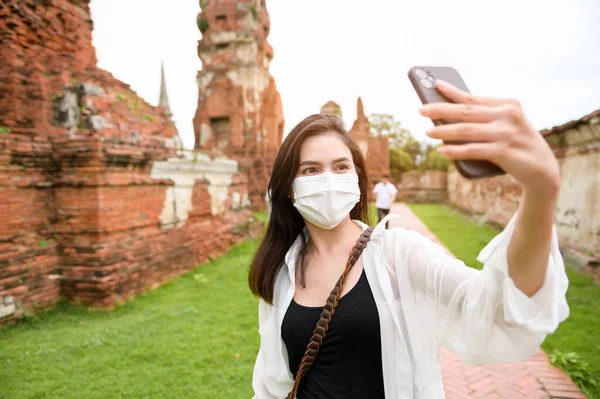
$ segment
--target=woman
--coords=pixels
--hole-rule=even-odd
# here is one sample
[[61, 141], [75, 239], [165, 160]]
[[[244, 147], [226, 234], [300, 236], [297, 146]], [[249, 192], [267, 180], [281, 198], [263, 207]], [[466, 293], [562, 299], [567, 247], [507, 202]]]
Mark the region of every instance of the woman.
[[[388, 215], [371, 234], [370, 241], [346, 277], [336, 310], [312, 366], [298, 384], [297, 398], [387, 398], [444, 398], [439, 359], [439, 347], [444, 344], [469, 364], [518, 361], [528, 358], [569, 313], [565, 295], [568, 283], [553, 226], [554, 212], [560, 186], [559, 165], [545, 140], [528, 123], [517, 101], [473, 96], [441, 81], [436, 88], [455, 104], [433, 104], [422, 107], [421, 114], [432, 119], [458, 120], [462, 123], [435, 127], [427, 135], [446, 141], [473, 141], [478, 143], [442, 146], [439, 151], [452, 159], [484, 159], [496, 163], [523, 185], [523, 197], [518, 211], [506, 228], [483, 249], [478, 259], [485, 265], [480, 272], [447, 255], [442, 248], [419, 234], [399, 228], [384, 230]], [[337, 117], [313, 114], [291, 130], [276, 159], [270, 184], [272, 208], [268, 228], [250, 268], [249, 282], [252, 292], [259, 296], [259, 329], [261, 344], [254, 371], [253, 386], [256, 399], [286, 398], [294, 386], [294, 381], [324, 304], [346, 267], [350, 250], [366, 227], [369, 185], [364, 159]]]

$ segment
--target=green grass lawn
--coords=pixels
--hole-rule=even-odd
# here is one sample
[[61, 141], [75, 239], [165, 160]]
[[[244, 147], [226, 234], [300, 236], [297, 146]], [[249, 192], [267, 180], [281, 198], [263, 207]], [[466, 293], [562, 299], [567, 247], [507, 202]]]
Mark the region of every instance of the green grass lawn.
[[377, 208], [374, 206], [376, 205], [370, 205], [369, 208], [368, 220], [367, 224], [374, 227], [377, 223], [378, 221]]
[[185, 398], [251, 398], [253, 394], [251, 383], [253, 366], [259, 343], [257, 328], [257, 300], [251, 295], [247, 286], [247, 271], [255, 243], [249, 241], [232, 249], [223, 257], [200, 267], [154, 291], [137, 298], [110, 312], [92, 312], [64, 305], [27, 322], [0, 330], [0, 399], [50, 398], [54, 399]]
[[[567, 273], [570, 283], [567, 295], [571, 313], [568, 319], [559, 326], [558, 330], [547, 338], [542, 347], [549, 355], [558, 351], [565, 353], [574, 352], [580, 366], [591, 376], [596, 376], [598, 386], [586, 388], [586, 392], [590, 398], [600, 398], [600, 364], [600, 284], [595, 283], [591, 277], [577, 273], [568, 266]], [[474, 222], [446, 206], [434, 204], [411, 204], [410, 208], [451, 251], [468, 265], [479, 269], [481, 265], [476, 260], [479, 251], [499, 232], [493, 228]], [[575, 364], [567, 367], [562, 367], [565, 371], [574, 373], [579, 365]], [[587, 362], [589, 367], [581, 366], [581, 362]]]

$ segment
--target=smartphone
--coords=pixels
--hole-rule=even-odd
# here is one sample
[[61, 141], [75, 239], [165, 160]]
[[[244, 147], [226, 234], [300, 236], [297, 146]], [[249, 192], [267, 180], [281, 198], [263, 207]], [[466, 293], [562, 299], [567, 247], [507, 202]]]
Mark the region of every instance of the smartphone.
[[[434, 86], [437, 79], [443, 80], [455, 86], [464, 91], [470, 92], [459, 74], [453, 67], [444, 67], [416, 66], [409, 69], [408, 76], [410, 81], [423, 104], [442, 102], [451, 102], [439, 93]], [[495, 164], [491, 162], [483, 160], [455, 160], [454, 162], [457, 169], [464, 177], [472, 179], [495, 176], [505, 174], [505, 171]], [[459, 122], [454, 120], [433, 120], [434, 126], [453, 123]], [[444, 142], [447, 144], [464, 144], [467, 142]]]

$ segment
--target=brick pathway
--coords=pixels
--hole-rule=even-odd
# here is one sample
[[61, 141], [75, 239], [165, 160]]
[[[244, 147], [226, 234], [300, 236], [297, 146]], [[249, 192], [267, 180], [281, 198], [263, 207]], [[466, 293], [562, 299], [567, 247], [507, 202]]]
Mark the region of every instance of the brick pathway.
[[[541, 349], [534, 355], [526, 361], [517, 363], [497, 364], [478, 366], [472, 366], [462, 363], [456, 355], [443, 347], [440, 352], [442, 372], [445, 392], [448, 399], [478, 398], [494, 399], [505, 398], [516, 399], [525, 398], [530, 399], [587, 398], [580, 390], [560, 369], [550, 366], [547, 355]], [[390, 221], [390, 228], [399, 226], [412, 230], [418, 231], [441, 244], [435, 236], [404, 203], [393, 204], [391, 212], [401, 216]]]

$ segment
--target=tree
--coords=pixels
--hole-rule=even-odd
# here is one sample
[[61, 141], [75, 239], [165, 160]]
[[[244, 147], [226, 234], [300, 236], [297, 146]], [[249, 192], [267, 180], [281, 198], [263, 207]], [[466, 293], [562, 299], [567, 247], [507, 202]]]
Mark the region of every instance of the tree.
[[425, 170], [447, 170], [450, 163], [449, 157], [448, 158], [437, 151], [438, 146], [428, 145], [425, 150], [425, 153], [424, 157], [418, 166], [418, 169]]
[[390, 166], [391, 178], [396, 181], [400, 180], [401, 174], [407, 171], [415, 169], [421, 150], [421, 144], [413, 138], [409, 130], [403, 128], [400, 122], [394, 119], [393, 115], [385, 114], [373, 114], [369, 117], [370, 127], [370, 132], [372, 136], [388, 136], [389, 149], [390, 153]]
[[390, 150], [390, 169], [391, 179], [395, 181], [399, 181], [403, 172], [415, 169], [415, 164], [411, 156], [402, 149], [393, 147]]
[[369, 118], [371, 135], [376, 137], [384, 135], [389, 137], [389, 148], [401, 148], [411, 136], [410, 131], [401, 127], [401, 123], [394, 118], [393, 115], [387, 114], [372, 114]]
[[423, 156], [422, 151], [422, 143], [417, 140], [409, 134], [408, 138], [402, 147], [403, 151], [407, 153], [411, 158], [414, 164], [417, 165], [421, 160]]

